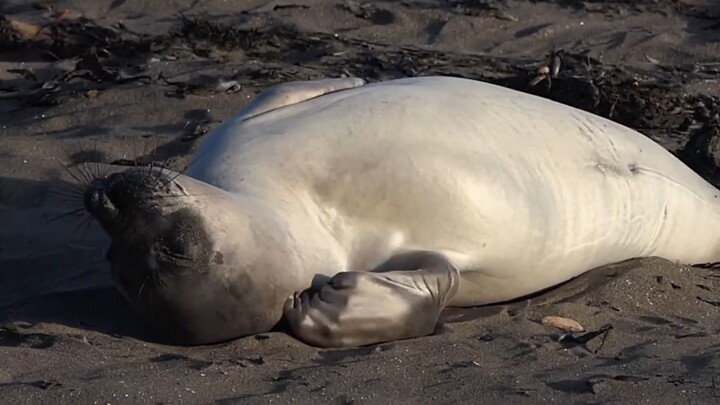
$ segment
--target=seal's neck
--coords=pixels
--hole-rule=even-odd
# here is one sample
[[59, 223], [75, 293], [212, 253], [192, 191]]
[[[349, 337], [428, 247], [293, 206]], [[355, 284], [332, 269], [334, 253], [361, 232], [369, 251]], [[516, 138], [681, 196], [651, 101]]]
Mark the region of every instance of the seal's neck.
[[302, 276], [321, 274], [333, 275], [347, 267], [347, 254], [340, 246], [311, 192], [300, 184], [279, 180], [269, 181], [263, 176], [245, 176], [240, 182], [233, 178], [215, 177], [206, 181], [214, 187], [222, 190], [233, 197], [242, 208], [241, 210], [252, 216], [249, 220], [253, 223], [266, 224], [257, 228], [255, 238], [268, 237], [278, 237], [287, 238], [282, 242], [274, 242], [278, 245], [287, 246], [296, 262], [297, 270]]
[[254, 237], [257, 243], [272, 243], [285, 250], [293, 262], [293, 269], [285, 270], [297, 274], [304, 280], [309, 276], [314, 276], [318, 274], [333, 275], [346, 267], [345, 254], [319, 214], [316, 205], [309, 196], [295, 189], [288, 188], [287, 190], [275, 189], [272, 195], [252, 194], [246, 191], [234, 194], [243, 211], [249, 213], [249, 219], [254, 225]]

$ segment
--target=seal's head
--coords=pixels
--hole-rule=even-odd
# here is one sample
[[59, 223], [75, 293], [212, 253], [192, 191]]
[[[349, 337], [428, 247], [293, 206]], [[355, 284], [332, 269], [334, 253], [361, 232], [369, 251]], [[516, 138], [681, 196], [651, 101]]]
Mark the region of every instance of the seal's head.
[[[273, 215], [267, 215], [261, 205], [189, 177], [158, 169], [135, 168], [95, 179], [87, 186], [84, 196], [85, 207], [111, 238], [111, 244], [107, 256], [115, 282], [128, 301], [143, 313], [158, 329], [177, 343], [192, 344], [213, 343], [269, 330], [282, 318], [282, 303], [292, 291], [270, 291], [264, 286], [287, 285], [274, 279], [278, 275], [285, 277], [279, 267], [293, 264], [280, 262], [277, 258], [284, 256], [281, 251], [269, 251], [278, 247], [277, 235], [282, 235], [281, 225]], [[276, 238], [274, 244], [263, 243], [268, 234]]]

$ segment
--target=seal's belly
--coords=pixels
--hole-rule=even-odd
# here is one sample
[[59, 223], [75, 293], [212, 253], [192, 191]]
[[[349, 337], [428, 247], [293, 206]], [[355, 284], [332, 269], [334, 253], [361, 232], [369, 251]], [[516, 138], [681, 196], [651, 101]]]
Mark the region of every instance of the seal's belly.
[[[454, 305], [477, 305], [513, 299], [556, 285], [593, 268], [628, 259], [655, 255], [682, 262], [697, 262], [717, 251], [717, 232], [705, 233], [696, 229], [706, 220], [716, 224], [720, 223], [717, 207], [707, 201], [702, 188], [681, 183], [639, 163], [613, 166], [589, 159], [586, 165], [575, 164], [572, 171], [562, 162], [533, 168], [534, 159], [516, 158], [512, 165], [479, 154], [483, 163], [476, 164], [457, 158], [447, 160], [446, 155], [417, 152], [371, 163], [357, 159], [364, 169], [348, 168], [350, 157], [344, 162], [345, 173], [338, 167], [327, 185], [319, 181], [315, 190], [319, 206], [332, 207], [347, 224], [374, 224], [367, 232], [349, 232], [355, 238], [374, 236], [373, 248], [357, 256], [376, 264], [395, 250], [429, 250], [455, 253], [460, 258], [463, 281]], [[352, 238], [346, 242], [350, 246], [365, 245]], [[689, 217], [688, 212], [704, 214]]]

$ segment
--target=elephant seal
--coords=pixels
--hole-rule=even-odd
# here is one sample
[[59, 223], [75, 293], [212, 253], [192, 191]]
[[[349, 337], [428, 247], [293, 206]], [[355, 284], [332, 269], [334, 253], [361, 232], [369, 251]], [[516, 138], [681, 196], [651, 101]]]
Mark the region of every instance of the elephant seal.
[[321, 347], [359, 346], [432, 334], [443, 308], [477, 306], [520, 298], [569, 280], [593, 268], [633, 258], [655, 256], [686, 264], [720, 261], [720, 192], [659, 145], [641, 134], [606, 119], [546, 99], [478, 81], [447, 77], [422, 77], [367, 84], [359, 79], [340, 79], [282, 84], [264, 93], [206, 137], [184, 174], [140, 167], [96, 179], [85, 190], [85, 206], [111, 237], [108, 259], [114, 279], [126, 298], [178, 344], [210, 344], [271, 330], [284, 316], [292, 334], [307, 343]]

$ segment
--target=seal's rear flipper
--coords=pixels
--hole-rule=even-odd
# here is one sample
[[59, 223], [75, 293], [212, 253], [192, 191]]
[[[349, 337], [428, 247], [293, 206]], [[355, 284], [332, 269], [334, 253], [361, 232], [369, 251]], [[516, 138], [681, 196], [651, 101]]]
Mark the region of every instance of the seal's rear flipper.
[[337, 274], [316, 291], [306, 291], [289, 298], [285, 305], [284, 313], [293, 335], [309, 344], [322, 347], [360, 346], [429, 335], [434, 331], [441, 312], [457, 292], [460, 280], [459, 271], [442, 255], [431, 253], [411, 253], [395, 261], [408, 265], [415, 270], [399, 270], [383, 272], [345, 272]]
[[338, 91], [362, 86], [366, 83], [363, 79], [357, 78], [340, 78], [338, 79], [325, 79], [310, 81], [298, 81], [279, 84], [272, 87], [264, 91], [255, 98], [238, 113], [241, 120], [245, 120], [273, 110], [302, 102], [320, 96]]

